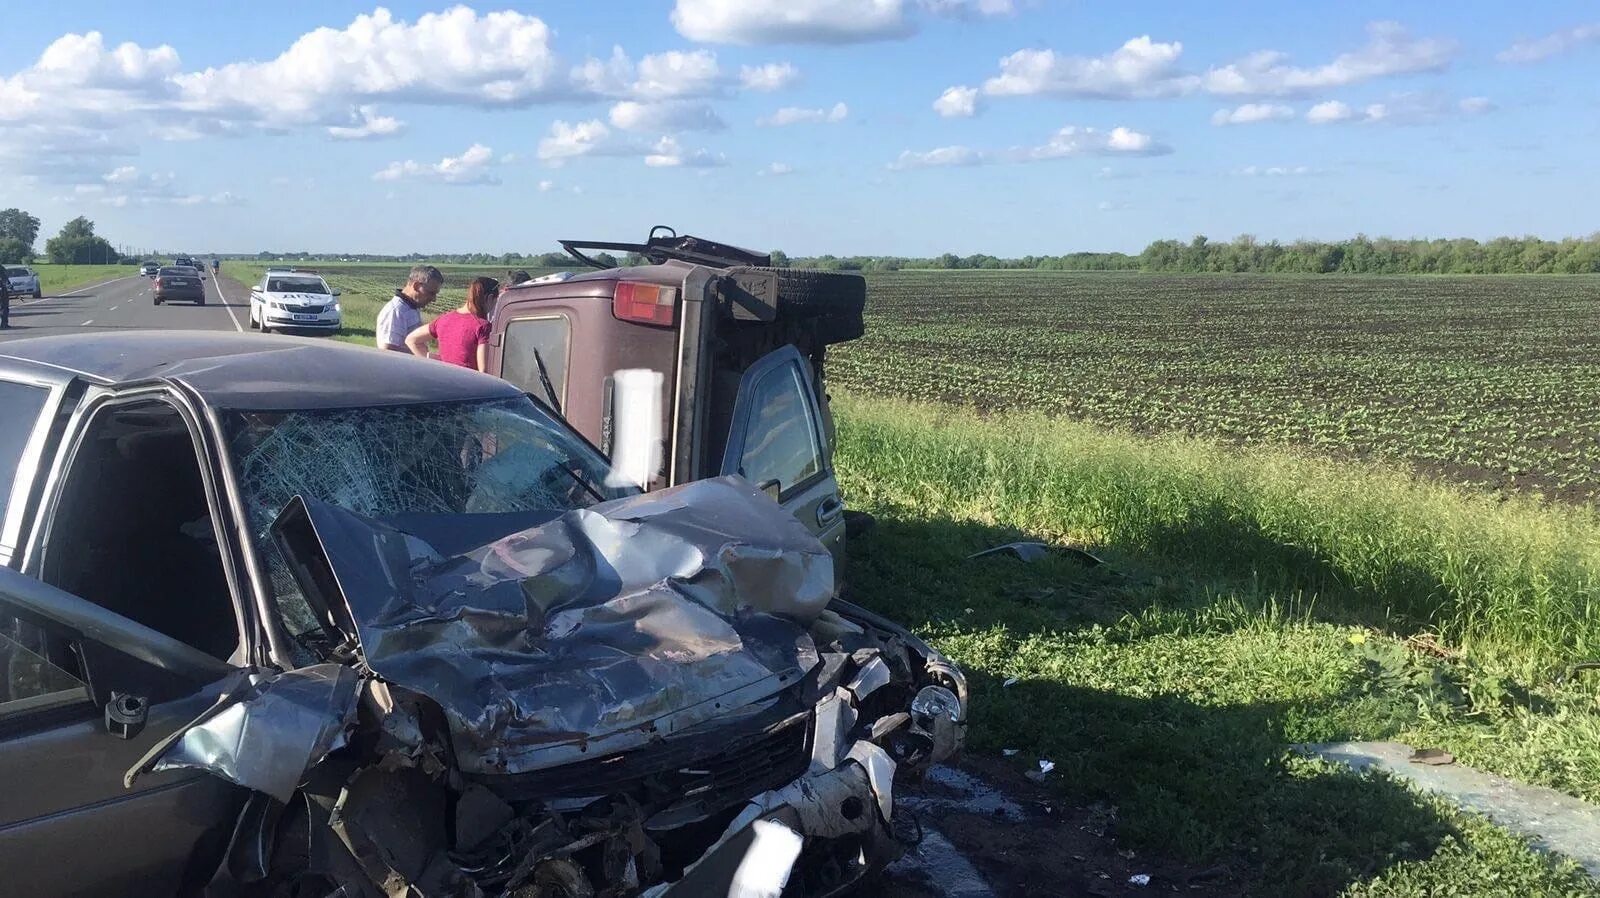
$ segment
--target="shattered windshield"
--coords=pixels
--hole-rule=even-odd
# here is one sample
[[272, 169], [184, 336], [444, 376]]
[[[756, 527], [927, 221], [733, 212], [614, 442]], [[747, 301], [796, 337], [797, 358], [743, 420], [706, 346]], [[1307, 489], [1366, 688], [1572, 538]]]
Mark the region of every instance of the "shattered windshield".
[[279, 609], [290, 632], [298, 637], [318, 628], [296, 583], [267, 532], [288, 501], [298, 495], [323, 501], [360, 514], [378, 518], [414, 514], [488, 514], [581, 508], [638, 491], [608, 486], [605, 460], [524, 397], [500, 400], [303, 411], [233, 411], [223, 415], [230, 451], [257, 549], [266, 563]]

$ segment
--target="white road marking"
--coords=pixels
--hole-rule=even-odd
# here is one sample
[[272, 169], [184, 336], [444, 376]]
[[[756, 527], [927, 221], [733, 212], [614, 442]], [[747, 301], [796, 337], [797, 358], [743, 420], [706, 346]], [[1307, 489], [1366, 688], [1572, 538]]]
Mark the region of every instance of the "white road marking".
[[239, 333], [244, 333], [244, 330], [227, 299], [223, 293], [221, 288], [219, 279], [214, 275], [210, 280], [230, 317]]
[[109, 310], [113, 311], [119, 308], [120, 304], [116, 305], [111, 306]]
[[93, 324], [93, 319], [89, 319], [85, 321], [79, 326], [87, 326]]

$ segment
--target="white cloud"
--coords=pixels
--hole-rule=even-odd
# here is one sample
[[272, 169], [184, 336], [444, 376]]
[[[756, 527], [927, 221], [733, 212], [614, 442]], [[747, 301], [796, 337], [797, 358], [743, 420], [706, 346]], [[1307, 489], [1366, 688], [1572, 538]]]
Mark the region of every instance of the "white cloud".
[[740, 82], [746, 89], [761, 92], [771, 92], [793, 85], [799, 78], [799, 70], [790, 63], [770, 63], [759, 66], [742, 66], [740, 72]]
[[1133, 208], [1130, 203], [1123, 201], [1099, 201], [1096, 206], [1097, 210], [1102, 211], [1123, 211]]
[[620, 47], [614, 47], [609, 60], [589, 59], [572, 70], [571, 79], [575, 89], [582, 93], [607, 97], [643, 100], [679, 99], [716, 96], [726, 93], [730, 82], [722, 71], [714, 53], [707, 51], [672, 51], [644, 56], [635, 64]]
[[538, 190], [541, 192], [549, 192], [557, 186], [553, 180], [542, 180], [538, 182]]
[[69, 33], [53, 41], [33, 64], [0, 81], [0, 121], [26, 121], [55, 120], [85, 113], [116, 115], [152, 108], [171, 101], [176, 91], [170, 79], [182, 70], [177, 50], [165, 44], [148, 49], [128, 41], [108, 50], [101, 32], [91, 31], [84, 34]]
[[793, 173], [794, 169], [790, 164], [775, 161], [771, 163], [766, 167], [757, 172], [759, 175], [768, 176], [783, 176]]
[[1499, 61], [1509, 63], [1530, 63], [1540, 61], [1578, 49], [1586, 45], [1600, 43], [1600, 22], [1576, 25], [1539, 38], [1517, 40], [1508, 48], [1496, 55]]
[[399, 134], [404, 128], [404, 124], [394, 117], [378, 115], [374, 105], [362, 105], [353, 110], [351, 116], [351, 124], [346, 126], [331, 126], [326, 130], [331, 138], [345, 140], [355, 140], [394, 136]]
[[695, 130], [704, 131], [718, 131], [727, 126], [707, 104], [676, 101], [653, 103], [642, 103], [634, 101], [622, 101], [612, 106], [609, 115], [610, 125], [620, 129], [630, 131], [645, 131], [661, 134]]
[[889, 166], [893, 169], [905, 169], [931, 167], [971, 166], [988, 161], [987, 155], [977, 150], [963, 146], [946, 146], [927, 151], [903, 151], [895, 162]]
[[1302, 176], [1320, 174], [1320, 170], [1305, 165], [1293, 166], [1261, 166], [1251, 165], [1235, 170], [1234, 174], [1246, 177], [1279, 177]]
[[474, 144], [459, 156], [442, 158], [438, 163], [424, 164], [409, 160], [393, 162], [373, 175], [374, 180], [391, 181], [410, 179], [434, 180], [453, 185], [490, 185], [501, 183], [491, 167], [505, 160], [495, 160], [492, 149], [481, 144]]
[[1090, 127], [1066, 126], [1054, 133], [1044, 144], [1028, 147], [1016, 147], [998, 151], [982, 150], [961, 146], [949, 146], [927, 151], [903, 151], [890, 168], [897, 169], [977, 165], [981, 164], [1027, 162], [1085, 156], [1147, 156], [1162, 155], [1172, 152], [1171, 148], [1147, 134], [1121, 126], [1105, 131]]
[[1292, 119], [1296, 113], [1288, 105], [1247, 103], [1230, 110], [1224, 109], [1216, 111], [1211, 119], [1213, 125], [1221, 126], [1251, 124], [1272, 121], [1280, 121]]
[[937, 15], [965, 19], [1009, 15], [1016, 11], [1013, 0], [918, 0], [918, 4], [922, 9]]
[[1456, 44], [1450, 40], [1414, 37], [1396, 22], [1380, 21], [1367, 25], [1368, 43], [1360, 49], [1339, 55], [1324, 65], [1308, 68], [1290, 65], [1288, 54], [1269, 50], [1256, 52], [1235, 63], [1208, 71], [1203, 80], [1204, 89], [1213, 94], [1276, 96], [1301, 94], [1395, 75], [1440, 71], [1448, 66], [1456, 52]]
[[1182, 53], [1182, 44], [1178, 42], [1160, 43], [1146, 35], [1129, 40], [1116, 50], [1103, 56], [1087, 57], [1061, 55], [1052, 50], [1024, 49], [1001, 59], [1001, 73], [984, 84], [984, 92], [991, 96], [1051, 95], [1056, 96], [1118, 99], [1172, 96], [1193, 90], [1197, 80], [1178, 71], [1177, 62]]
[[1421, 93], [1402, 93], [1393, 95], [1387, 101], [1371, 103], [1358, 110], [1341, 101], [1328, 101], [1314, 105], [1306, 114], [1306, 120], [1313, 124], [1355, 123], [1368, 124], [1417, 125], [1432, 123], [1461, 115], [1474, 116], [1489, 113], [1498, 108], [1488, 97], [1471, 97], [1453, 101], [1435, 94]]
[[652, 148], [651, 152], [645, 155], [644, 160], [645, 165], [651, 167], [684, 167], [703, 168], [718, 167], [726, 164], [725, 158], [719, 154], [714, 154], [705, 149], [685, 151], [673, 137], [662, 137]]
[[162, 205], [193, 206], [206, 205], [235, 205], [241, 202], [240, 198], [230, 192], [221, 192], [208, 195], [183, 192], [178, 189], [178, 182], [174, 173], [146, 173], [131, 165], [123, 165], [101, 175], [96, 182], [74, 184], [73, 195], [79, 200], [89, 200], [115, 207]]
[[641, 157], [649, 167], [678, 167], [709, 168], [726, 164], [725, 158], [706, 149], [685, 150], [673, 136], [664, 136], [650, 144], [617, 134], [600, 121], [592, 120], [573, 124], [562, 121], [553, 122], [550, 133], [539, 143], [538, 157], [548, 165], [558, 167], [573, 159], [592, 156]]
[[933, 103], [933, 107], [938, 114], [946, 118], [961, 117], [971, 117], [977, 114], [979, 103], [979, 93], [977, 88], [962, 86], [951, 86]]
[[1347, 121], [1355, 117], [1355, 110], [1344, 102], [1331, 100], [1318, 103], [1309, 108], [1305, 115], [1306, 120], [1313, 124], [1327, 124]]
[[845, 120], [849, 113], [848, 106], [842, 101], [828, 109], [792, 107], [782, 107], [772, 115], [758, 119], [757, 124], [762, 126], [777, 127], [799, 124], [816, 123], [838, 123]]
[[570, 124], [562, 120], [553, 121], [549, 134], [539, 142], [537, 153], [539, 159], [553, 165], [560, 165], [566, 160], [588, 155], [601, 154], [611, 144], [611, 131], [604, 123], [594, 120]]
[[480, 15], [467, 6], [455, 6], [443, 12], [423, 14], [413, 22], [398, 19], [384, 7], [358, 16], [344, 29], [323, 27], [304, 34], [276, 58], [266, 62], [241, 62], [175, 76], [186, 106], [196, 112], [253, 113], [271, 122], [293, 123], [362, 101], [384, 100], [421, 103], [466, 103], [487, 106], [519, 105], [566, 95], [569, 91], [557, 72], [549, 27], [539, 18], [507, 10]]
[[840, 44], [906, 37], [916, 29], [907, 14], [903, 0], [676, 0], [670, 19], [678, 32], [691, 40], [713, 43], [746, 44], [796, 43]]

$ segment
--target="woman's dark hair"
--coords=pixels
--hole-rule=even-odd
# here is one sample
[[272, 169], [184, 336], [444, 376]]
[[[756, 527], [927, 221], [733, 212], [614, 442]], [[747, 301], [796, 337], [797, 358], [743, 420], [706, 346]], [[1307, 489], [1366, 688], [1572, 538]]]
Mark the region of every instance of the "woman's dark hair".
[[499, 282], [492, 278], [480, 276], [473, 278], [469, 285], [466, 303], [467, 310], [476, 317], [487, 319], [491, 307], [499, 292]]

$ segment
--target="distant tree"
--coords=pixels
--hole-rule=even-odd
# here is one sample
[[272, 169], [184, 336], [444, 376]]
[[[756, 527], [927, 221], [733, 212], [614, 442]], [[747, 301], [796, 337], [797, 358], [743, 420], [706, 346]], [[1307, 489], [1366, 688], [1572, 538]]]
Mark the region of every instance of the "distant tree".
[[25, 254], [31, 256], [40, 225], [40, 219], [18, 208], [0, 209], [0, 239], [8, 238], [19, 241], [25, 246]]
[[59, 234], [46, 242], [46, 254], [53, 264], [116, 264], [121, 256], [108, 241], [94, 233], [94, 223], [83, 216], [79, 216], [63, 226]]
[[32, 261], [32, 246], [17, 238], [8, 236], [0, 238], [0, 264], [13, 264], [26, 263]]
[[620, 266], [617, 258], [609, 252], [601, 252], [592, 257], [599, 263], [607, 268], [615, 268]]
[[770, 254], [772, 267], [789, 267], [791, 263], [790, 258], [783, 250], [772, 250]]

